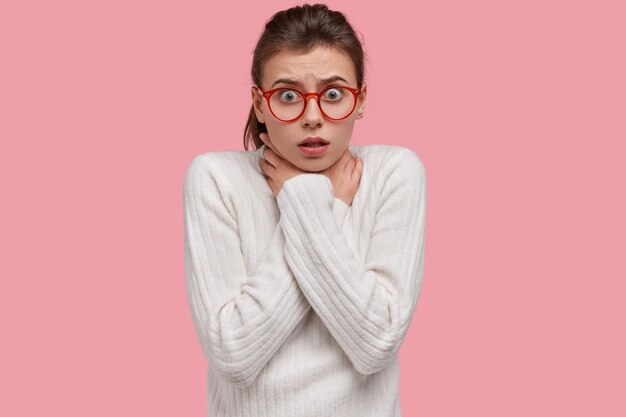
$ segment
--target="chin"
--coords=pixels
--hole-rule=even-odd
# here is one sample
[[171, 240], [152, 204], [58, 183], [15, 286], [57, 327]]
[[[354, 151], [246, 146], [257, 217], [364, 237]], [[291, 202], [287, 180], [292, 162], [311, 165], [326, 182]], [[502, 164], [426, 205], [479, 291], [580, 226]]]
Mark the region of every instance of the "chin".
[[301, 167], [299, 166], [298, 168], [306, 172], [311, 173], [317, 173], [325, 169], [327, 167], [323, 167], [319, 168], [315, 166], [305, 166]]
[[329, 168], [327, 164], [319, 160], [315, 160], [317, 161], [312, 161], [308, 163], [304, 163], [300, 162], [299, 164], [293, 164], [295, 165], [300, 169], [304, 171], [312, 173], [316, 173], [322, 171], [327, 168]]

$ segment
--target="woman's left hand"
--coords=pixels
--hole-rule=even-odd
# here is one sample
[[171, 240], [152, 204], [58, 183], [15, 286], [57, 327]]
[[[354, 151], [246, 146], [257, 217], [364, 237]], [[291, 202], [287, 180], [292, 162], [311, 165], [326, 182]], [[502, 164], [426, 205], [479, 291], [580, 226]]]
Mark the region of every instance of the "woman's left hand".
[[276, 198], [284, 182], [293, 177], [308, 172], [300, 169], [287, 160], [282, 157], [275, 149], [271, 142], [267, 133], [261, 133], [259, 136], [268, 148], [263, 151], [259, 163], [266, 179], [272, 190], [273, 196]]

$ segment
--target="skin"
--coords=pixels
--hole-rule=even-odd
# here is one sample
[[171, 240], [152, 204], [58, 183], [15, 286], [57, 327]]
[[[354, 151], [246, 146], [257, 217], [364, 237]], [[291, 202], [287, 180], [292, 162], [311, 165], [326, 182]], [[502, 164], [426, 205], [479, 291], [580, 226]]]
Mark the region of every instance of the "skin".
[[[294, 122], [282, 122], [272, 115], [266, 101], [256, 86], [251, 89], [253, 104], [258, 121], [266, 124], [268, 134], [260, 134], [261, 139], [269, 149], [265, 150], [260, 161], [260, 165], [275, 197], [278, 195], [283, 183], [294, 176], [305, 173], [315, 173], [326, 175], [332, 182], [334, 196], [350, 205], [357, 190], [362, 171], [363, 161], [349, 152], [348, 148], [355, 121], [364, 109], [367, 91], [366, 82], [361, 85], [362, 92], [357, 99], [357, 104], [353, 113], [345, 119], [338, 121], [324, 119], [315, 99], [310, 98], [304, 114]], [[331, 84], [357, 87], [354, 66], [349, 56], [334, 48], [319, 46], [305, 54], [285, 50], [275, 55], [265, 63], [261, 88], [266, 90], [279, 87], [292, 87], [304, 92], [320, 92], [326, 85], [321, 83], [320, 79], [335, 75], [343, 77], [348, 83], [337, 80]], [[305, 155], [296, 145], [305, 138], [310, 136], [319, 136], [330, 142], [328, 149], [322, 155], [316, 156]], [[275, 80], [280, 78], [288, 78], [300, 81], [302, 85], [293, 85], [281, 83], [271, 87]]]

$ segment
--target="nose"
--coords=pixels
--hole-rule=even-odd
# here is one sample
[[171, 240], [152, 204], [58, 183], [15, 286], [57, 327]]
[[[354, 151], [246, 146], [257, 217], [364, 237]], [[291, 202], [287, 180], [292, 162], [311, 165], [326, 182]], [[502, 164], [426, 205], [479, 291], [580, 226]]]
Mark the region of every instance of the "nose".
[[318, 105], [316, 97], [307, 97], [307, 103], [305, 111], [301, 119], [304, 126], [313, 125], [321, 125], [324, 118]]

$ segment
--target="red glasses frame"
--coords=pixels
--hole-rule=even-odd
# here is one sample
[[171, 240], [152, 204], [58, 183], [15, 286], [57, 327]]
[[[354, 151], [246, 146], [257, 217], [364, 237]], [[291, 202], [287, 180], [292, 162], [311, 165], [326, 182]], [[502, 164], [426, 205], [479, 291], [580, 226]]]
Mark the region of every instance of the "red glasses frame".
[[[262, 94], [266, 98], [268, 106], [273, 116], [277, 119], [284, 122], [291, 122], [300, 118], [306, 110], [310, 97], [315, 97], [319, 108], [324, 117], [330, 120], [343, 120], [351, 115], [356, 107], [358, 97], [362, 90], [360, 89], [338, 85], [335, 85], [324, 88], [320, 93], [303, 93], [296, 89], [288, 87], [280, 87], [267, 91], [263, 91], [260, 87], [256, 86], [256, 87]], [[353, 107], [349, 113], [343, 118], [333, 118], [328, 116], [323, 110], [321, 106], [321, 97], [323, 93], [332, 88], [339, 88], [346, 89], [352, 93], [354, 97], [354, 102]], [[270, 102], [272, 95], [281, 90], [291, 90], [296, 92], [305, 99], [304, 106], [300, 114], [294, 118], [286, 120], [276, 116], [271, 107]]]

